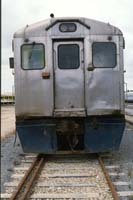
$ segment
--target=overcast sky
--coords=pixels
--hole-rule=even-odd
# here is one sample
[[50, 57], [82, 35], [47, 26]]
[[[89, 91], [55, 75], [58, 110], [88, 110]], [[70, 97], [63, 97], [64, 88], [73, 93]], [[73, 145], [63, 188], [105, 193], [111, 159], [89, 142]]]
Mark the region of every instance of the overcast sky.
[[49, 18], [50, 13], [54, 13], [55, 17], [63, 17], [68, 16], [85, 17], [105, 22], [108, 22], [113, 25], [121, 29], [124, 35], [125, 40], [126, 44], [126, 48], [124, 51], [124, 67], [126, 71], [125, 76], [125, 81], [128, 85], [128, 89], [133, 89], [133, 20], [133, 0], [113, 0], [109, 1], [105, 0], [12, 0], [14, 1], [8, 0], [3, 0], [2, 3], [2, 92], [11, 92], [14, 84], [14, 78], [12, 74], [12, 70], [9, 67], [9, 57], [13, 56], [11, 44], [12, 42], [13, 33], [20, 29], [26, 25]]

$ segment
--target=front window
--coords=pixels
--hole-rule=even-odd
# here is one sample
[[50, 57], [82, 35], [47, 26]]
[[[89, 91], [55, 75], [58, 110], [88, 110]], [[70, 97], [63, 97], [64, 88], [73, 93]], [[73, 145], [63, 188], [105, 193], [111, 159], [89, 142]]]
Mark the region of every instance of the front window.
[[22, 54], [22, 68], [26, 70], [35, 69], [40, 69], [44, 68], [45, 64], [45, 53], [43, 44], [38, 44], [35, 43], [31, 44], [25, 44], [23, 45], [21, 50]]
[[94, 42], [92, 48], [93, 65], [93, 66], [98, 68], [100, 67], [104, 67], [111, 68], [116, 66], [116, 47], [115, 43], [111, 42]]
[[77, 69], [79, 66], [79, 46], [76, 44], [61, 44], [63, 45], [59, 45], [58, 48], [58, 65], [60, 69]]

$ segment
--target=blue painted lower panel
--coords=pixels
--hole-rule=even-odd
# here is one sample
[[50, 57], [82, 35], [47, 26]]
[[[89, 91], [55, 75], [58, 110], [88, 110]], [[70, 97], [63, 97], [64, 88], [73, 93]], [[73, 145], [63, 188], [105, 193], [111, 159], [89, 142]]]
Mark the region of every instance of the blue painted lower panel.
[[91, 119], [90, 120], [86, 120], [85, 125], [85, 133], [84, 142], [86, 151], [93, 152], [104, 152], [114, 150], [118, 150], [120, 145], [125, 126], [125, 122], [124, 119], [109, 119], [103, 118], [105, 119], [100, 118], [96, 118], [96, 121], [93, 123]]
[[[105, 117], [97, 117], [83, 118], [79, 119], [81, 123], [81, 119], [82, 121], [81, 125], [82, 123], [84, 125], [83, 132], [80, 133], [83, 135], [82, 139], [81, 143], [85, 145], [82, 146], [82, 151], [93, 153], [100, 152], [105, 152], [113, 150], [118, 150], [119, 148], [123, 133], [124, 132], [125, 122], [124, 118], [110, 118], [103, 116]], [[50, 153], [52, 154], [58, 151], [59, 140], [57, 141], [58, 136], [57, 138], [56, 125], [56, 119], [52, 119], [46, 120], [38, 121], [40, 120], [29, 120], [21, 122], [17, 122], [16, 125], [18, 135], [24, 152], [37, 153]], [[66, 135], [64, 135], [64, 139], [62, 138], [64, 142], [67, 142], [66, 137]], [[59, 122], [58, 127], [59, 125], [61, 120], [60, 118]], [[72, 149], [68, 149], [69, 151]], [[70, 118], [69, 121], [71, 121]], [[64, 119], [67, 120], [69, 119]]]
[[56, 132], [55, 125], [51, 124], [41, 124], [33, 122], [29, 122], [31, 123], [20, 123], [16, 126], [18, 135], [19, 135], [20, 141], [24, 152], [41, 153], [54, 153], [57, 149]]

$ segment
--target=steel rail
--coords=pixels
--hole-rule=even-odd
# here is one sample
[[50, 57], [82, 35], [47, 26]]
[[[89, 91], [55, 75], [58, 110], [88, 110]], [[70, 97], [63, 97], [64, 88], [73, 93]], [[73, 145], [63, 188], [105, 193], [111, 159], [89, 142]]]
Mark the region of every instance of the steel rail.
[[33, 174], [29, 182], [28, 183], [26, 188], [23, 194], [22, 193], [22, 198], [21, 196], [20, 200], [25, 200], [28, 195], [29, 192], [31, 187], [32, 186], [34, 181], [37, 176], [38, 172], [39, 172], [42, 165], [44, 161], [44, 160], [43, 156], [39, 161], [37, 166], [36, 169], [35, 169]]
[[99, 155], [98, 156], [98, 160], [104, 174], [109, 187], [111, 192], [114, 199], [115, 200], [120, 200], [120, 199], [115, 189], [114, 185], [111, 180], [109, 175], [105, 167], [104, 163]]
[[[44, 157], [42, 157], [39, 155], [38, 155], [33, 162], [28, 170], [24, 176], [21, 180], [17, 188], [16, 187], [16, 191], [14, 192], [9, 200], [13, 200], [17, 199], [18, 195], [20, 194], [19, 200], [20, 199], [21, 200], [25, 200], [27, 196], [34, 181], [43, 163], [44, 159]], [[25, 188], [22, 194], [21, 195], [20, 193], [27, 180], [28, 179], [30, 175], [31, 175], [31, 179], [30, 179]], [[32, 176], [31, 173], [32, 173], [33, 173]], [[34, 169], [35, 167], [35, 171]]]

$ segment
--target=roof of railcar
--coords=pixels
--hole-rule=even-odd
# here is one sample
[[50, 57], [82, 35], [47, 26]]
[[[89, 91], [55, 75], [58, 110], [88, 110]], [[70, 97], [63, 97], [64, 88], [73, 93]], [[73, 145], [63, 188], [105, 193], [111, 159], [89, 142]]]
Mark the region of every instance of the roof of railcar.
[[56, 23], [61, 22], [70, 22], [68, 21], [78, 22], [87, 28], [88, 27], [90, 27], [90, 31], [89, 33], [93, 35], [93, 34], [95, 35], [99, 34], [104, 35], [113, 34], [118, 35], [122, 35], [122, 33], [120, 29], [114, 26], [109, 24], [110, 23], [106, 23], [99, 21], [91, 19], [79, 17], [64, 17], [60, 18], [52, 18], [35, 23], [30, 25], [26, 25], [25, 27], [21, 29], [16, 32], [15, 31], [14, 37], [20, 37], [18, 38], [24, 37], [25, 31], [27, 36], [28, 35], [30, 37], [38, 36], [43, 34], [43, 35], [47, 34], [48, 30], [50, 30]]

